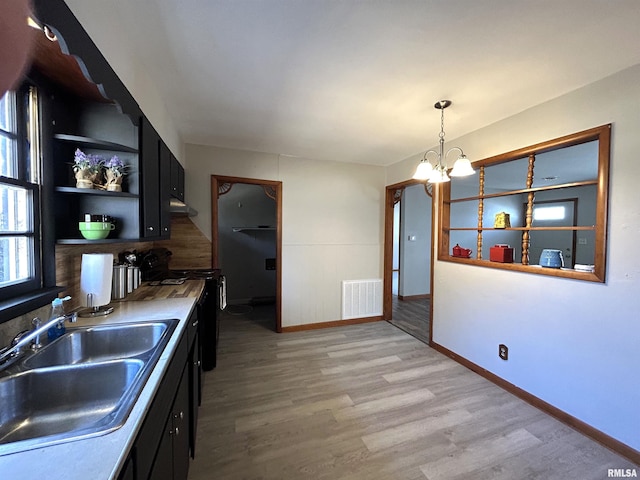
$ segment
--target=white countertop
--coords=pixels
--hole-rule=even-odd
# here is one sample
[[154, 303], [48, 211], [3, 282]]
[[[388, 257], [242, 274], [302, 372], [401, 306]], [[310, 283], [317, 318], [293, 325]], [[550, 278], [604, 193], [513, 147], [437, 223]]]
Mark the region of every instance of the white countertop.
[[32, 480], [37, 479], [58, 480], [116, 479], [140, 428], [171, 358], [196, 302], [197, 298], [172, 298], [148, 301], [118, 303], [114, 312], [107, 317], [97, 318], [79, 318], [76, 326], [117, 323], [151, 320], [176, 319], [180, 321], [149, 377], [124, 425], [113, 432], [94, 437], [16, 453], [3, 454], [3, 446], [0, 445], [0, 477], [15, 480]]

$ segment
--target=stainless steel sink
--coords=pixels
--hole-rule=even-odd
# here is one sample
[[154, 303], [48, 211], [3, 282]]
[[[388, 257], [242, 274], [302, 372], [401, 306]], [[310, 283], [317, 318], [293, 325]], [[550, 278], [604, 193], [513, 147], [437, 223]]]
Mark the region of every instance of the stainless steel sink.
[[127, 412], [124, 403], [130, 397], [129, 392], [139, 378], [145, 363], [139, 360], [118, 360], [109, 362], [23, 371], [0, 380], [0, 444], [18, 442], [38, 437], [43, 438], [39, 445], [60, 439], [61, 434], [67, 439], [84, 437], [113, 428], [118, 425]]
[[57, 365], [66, 365], [90, 362], [97, 362], [120, 358], [138, 357], [147, 353], [154, 349], [167, 333], [169, 324], [165, 321], [123, 324], [92, 327], [69, 330], [68, 334], [61, 337], [43, 348], [25, 360], [24, 364], [30, 368], [36, 368]]
[[75, 328], [21, 362], [0, 373], [0, 455], [101, 435], [117, 429], [123, 425], [177, 324], [177, 320], [156, 321], [93, 327]]

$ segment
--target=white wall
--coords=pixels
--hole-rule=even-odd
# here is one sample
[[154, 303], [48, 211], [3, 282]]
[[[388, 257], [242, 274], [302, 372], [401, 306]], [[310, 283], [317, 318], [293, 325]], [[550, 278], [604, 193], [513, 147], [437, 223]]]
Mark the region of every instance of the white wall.
[[341, 280], [382, 278], [382, 257], [385, 169], [381, 167], [358, 165], [336, 162], [322, 162], [279, 155], [186, 144], [186, 156], [189, 166], [186, 175], [187, 202], [199, 211], [199, 215], [193, 218], [195, 224], [210, 238], [211, 224], [210, 178], [211, 174], [281, 181], [283, 186], [282, 277], [282, 327], [339, 320], [341, 316]]
[[[640, 175], [637, 153], [640, 149], [640, 65], [450, 142], [461, 147], [473, 158], [480, 159], [607, 123], [613, 123], [612, 136], [609, 221], [606, 284], [600, 284], [435, 261], [433, 337], [434, 341], [626, 444], [640, 451], [637, 423], [640, 416], [640, 389], [638, 385], [638, 367], [640, 363], [640, 294], [640, 256], [636, 251], [640, 235], [640, 205], [637, 185]], [[407, 175], [417, 163], [413, 157], [388, 168], [390, 184]], [[510, 348], [510, 358], [506, 362], [498, 359], [498, 343], [505, 343]], [[465, 301], [459, 301], [462, 290]]]

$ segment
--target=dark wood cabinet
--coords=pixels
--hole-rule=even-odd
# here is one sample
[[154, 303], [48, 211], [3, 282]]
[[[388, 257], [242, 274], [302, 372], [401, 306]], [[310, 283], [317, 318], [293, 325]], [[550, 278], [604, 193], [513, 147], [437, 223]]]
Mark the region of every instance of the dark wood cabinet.
[[145, 238], [154, 238], [160, 236], [160, 211], [159, 207], [160, 199], [160, 137], [156, 130], [145, 117], [142, 117], [140, 125], [141, 165], [141, 184], [143, 200], [141, 205], [142, 223], [141, 236]]
[[142, 228], [140, 233], [144, 239], [169, 238], [170, 234], [169, 191], [169, 176], [170, 158], [168, 149], [153, 126], [146, 118], [142, 117], [140, 122], [141, 170], [142, 201], [141, 206]]
[[151, 478], [151, 473], [155, 466], [156, 461], [166, 461], [167, 454], [160, 455], [159, 448], [166, 448], [166, 435], [172, 427], [171, 420], [178, 388], [182, 379], [188, 356], [188, 344], [187, 335], [183, 335], [177, 347], [171, 362], [165, 374], [144, 421], [133, 448], [136, 461], [136, 479], [143, 479]]
[[171, 170], [171, 152], [165, 143], [161, 139], [160, 144], [160, 200], [159, 204], [160, 212], [160, 219], [161, 237], [165, 239], [170, 238], [171, 215], [170, 211], [171, 185], [171, 180], [170, 176]]
[[118, 480], [135, 480], [135, 472], [134, 461], [133, 456], [129, 456], [126, 461], [124, 466], [121, 471], [118, 477]]
[[171, 184], [171, 196], [176, 198], [183, 202], [184, 202], [185, 198], [185, 190], [184, 183], [185, 185], [184, 169], [172, 153], [171, 158], [171, 166], [170, 170]]
[[[129, 453], [129, 458], [135, 458], [134, 467], [134, 479], [170, 480], [187, 480], [190, 453], [194, 457], [200, 382], [201, 364], [199, 357], [200, 347], [198, 331], [199, 321], [196, 309], [190, 318], [172, 359], [148, 412], [132, 449]], [[120, 474], [123, 479], [128, 478], [129, 461]]]
[[172, 438], [173, 480], [186, 480], [188, 475], [190, 440], [189, 431], [190, 417], [189, 412], [190, 396], [188, 366], [187, 364], [183, 373], [182, 379], [179, 385], [172, 411], [171, 421], [173, 429]]
[[[170, 238], [170, 201], [172, 189], [172, 155], [127, 89], [117, 76], [63, 0], [34, 0], [33, 4], [38, 20], [55, 30], [65, 50], [61, 52], [57, 42], [47, 42], [38, 45], [29, 78], [37, 78], [37, 87], [41, 88], [43, 136], [42, 143], [44, 188], [42, 202], [53, 207], [42, 209], [52, 217], [44, 223], [55, 229], [54, 239], [59, 243], [104, 243], [162, 239]], [[72, 169], [74, 154], [77, 147], [87, 154], [99, 155], [106, 161], [116, 154], [128, 167], [121, 192], [77, 188]], [[104, 240], [86, 240], [82, 236], [77, 225], [87, 213], [108, 215], [115, 218], [116, 229]], [[181, 171], [181, 192], [184, 199], [184, 170]], [[82, 69], [72, 55], [78, 57], [89, 76], [84, 75]]]
[[188, 334], [190, 347], [188, 360], [189, 378], [189, 386], [190, 390], [189, 397], [189, 445], [192, 459], [195, 457], [196, 436], [197, 432], [198, 412], [199, 406], [201, 402], [202, 374], [202, 353], [201, 338], [199, 334], [201, 320], [198, 316], [199, 309], [194, 312], [189, 320]]
[[188, 372], [185, 366], [170, 413], [166, 421], [153, 466], [149, 478], [155, 480], [187, 480], [189, 465], [189, 430], [188, 426], [189, 394]]

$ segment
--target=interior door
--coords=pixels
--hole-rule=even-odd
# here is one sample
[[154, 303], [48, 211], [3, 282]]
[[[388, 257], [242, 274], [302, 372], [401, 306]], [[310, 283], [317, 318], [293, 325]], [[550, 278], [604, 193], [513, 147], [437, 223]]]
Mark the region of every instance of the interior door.
[[[557, 249], [563, 251], [564, 265], [568, 268], [573, 268], [575, 261], [575, 230], [535, 230], [530, 233], [529, 260], [530, 265], [538, 265], [542, 249]], [[575, 226], [577, 202], [575, 198], [565, 200], [536, 202], [534, 206], [532, 226], [549, 228]]]

